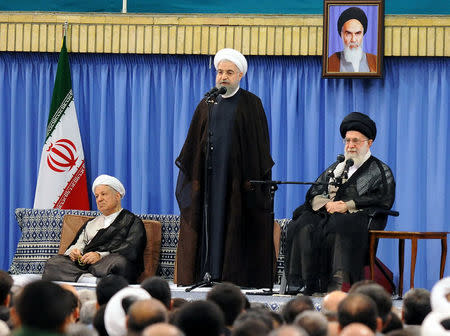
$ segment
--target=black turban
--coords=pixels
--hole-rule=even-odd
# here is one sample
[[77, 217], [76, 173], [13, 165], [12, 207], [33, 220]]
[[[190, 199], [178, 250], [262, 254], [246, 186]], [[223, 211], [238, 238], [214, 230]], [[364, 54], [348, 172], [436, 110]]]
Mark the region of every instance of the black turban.
[[340, 126], [340, 131], [342, 138], [345, 138], [346, 132], [349, 131], [358, 131], [363, 134], [369, 139], [375, 140], [376, 135], [377, 131], [375, 122], [366, 115], [362, 113], [358, 112], [352, 112], [345, 117], [342, 122]]
[[364, 11], [357, 7], [350, 7], [341, 13], [337, 23], [338, 34], [340, 35], [341, 33], [342, 27], [348, 20], [355, 19], [359, 21], [362, 25], [364, 30], [363, 34], [365, 34], [367, 30], [368, 19]]

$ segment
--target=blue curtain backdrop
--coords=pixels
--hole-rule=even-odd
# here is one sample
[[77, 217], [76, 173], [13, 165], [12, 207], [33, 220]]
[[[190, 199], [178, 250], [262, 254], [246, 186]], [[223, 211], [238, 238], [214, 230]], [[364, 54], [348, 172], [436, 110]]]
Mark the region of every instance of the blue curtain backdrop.
[[[414, 231], [448, 231], [448, 218], [446, 212], [450, 205], [450, 141], [449, 96], [450, 60], [446, 58], [385, 58], [385, 79], [321, 79], [321, 59], [317, 57], [248, 57], [249, 70], [241, 85], [259, 95], [263, 102], [269, 123], [273, 158], [276, 163], [272, 173], [275, 180], [296, 181], [313, 181], [343, 148], [338, 129], [342, 117], [352, 111], [360, 111], [368, 114], [377, 122], [378, 134], [372, 149], [373, 154], [388, 163], [393, 170], [397, 181], [395, 209], [400, 211], [401, 217], [389, 220], [388, 229]], [[214, 83], [214, 70], [209, 56], [157, 56], [70, 54], [74, 96], [87, 165], [88, 184], [100, 173], [112, 174], [122, 180], [128, 191], [123, 206], [137, 213], [178, 213], [174, 192], [178, 170], [173, 163], [184, 141], [195, 106], [204, 94]], [[2, 218], [0, 229], [0, 268], [7, 269], [12, 258], [20, 233], [14, 218], [14, 209], [18, 207], [32, 207], [39, 164], [57, 65], [57, 54], [0, 53], [0, 131], [2, 138], [0, 145], [0, 211]], [[420, 241], [416, 272], [416, 287], [430, 288], [439, 277], [440, 241]], [[306, 187], [282, 185], [276, 192], [276, 218], [290, 217], [292, 212], [304, 199]], [[380, 243], [378, 256], [398, 275], [397, 241], [385, 240]], [[409, 263], [405, 264], [405, 288], [409, 287]], [[405, 257], [409, 260], [410, 250], [408, 242]], [[446, 275], [450, 275], [450, 267], [447, 261]], [[90, 194], [92, 209], [96, 205]]]

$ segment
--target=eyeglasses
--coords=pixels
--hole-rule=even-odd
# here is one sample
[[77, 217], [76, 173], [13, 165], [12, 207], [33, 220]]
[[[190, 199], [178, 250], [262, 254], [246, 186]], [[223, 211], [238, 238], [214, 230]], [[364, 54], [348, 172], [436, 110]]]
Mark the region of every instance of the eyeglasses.
[[235, 73], [235, 71], [231, 70], [218, 70], [217, 69], [216, 74], [222, 76], [225, 74], [230, 77], [234, 75]]
[[358, 145], [364, 142], [370, 140], [368, 139], [351, 138], [347, 138], [343, 139], [343, 141], [344, 145], [348, 145], [348, 144], [352, 143], [356, 145]]

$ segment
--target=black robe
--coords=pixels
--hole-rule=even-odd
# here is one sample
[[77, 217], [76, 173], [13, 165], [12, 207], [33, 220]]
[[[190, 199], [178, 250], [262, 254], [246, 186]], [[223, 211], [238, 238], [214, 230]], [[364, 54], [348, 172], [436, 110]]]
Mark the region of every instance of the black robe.
[[[274, 164], [270, 154], [270, 145], [267, 121], [263, 107], [259, 98], [246, 90], [240, 89], [238, 101], [231, 127], [229, 152], [227, 166], [227, 181], [224, 199], [225, 214], [223, 220], [223, 257], [221, 268], [221, 276], [215, 280], [228, 281], [245, 287], [271, 287], [273, 279], [274, 248], [273, 243], [273, 218], [268, 187], [260, 185], [253, 186], [248, 183], [249, 180], [269, 180], [271, 176], [271, 169]], [[179, 156], [176, 160], [176, 164], [180, 169], [176, 194], [180, 210], [180, 229], [176, 263], [175, 282], [181, 285], [190, 285], [203, 278], [201, 260], [205, 258], [201, 254], [204, 201], [205, 152], [208, 135], [208, 104], [202, 99], [194, 113], [186, 140]]]
[[[96, 272], [103, 276], [102, 272], [106, 272], [117, 269], [114, 264], [119, 261], [122, 265], [120, 269], [124, 269], [126, 274], [119, 274], [124, 276], [130, 281], [134, 282], [144, 269], [143, 258], [143, 254], [147, 241], [145, 228], [141, 219], [126, 209], [122, 210], [113, 222], [105, 229], [101, 229], [85, 247], [83, 251], [83, 255], [89, 252], [110, 252], [111, 254], [102, 258], [96, 263], [89, 267], [84, 269], [74, 267], [77, 265], [67, 256], [56, 255], [48, 260], [44, 270], [43, 279], [49, 280], [76, 281], [84, 273], [91, 273], [97, 276]], [[81, 227], [73, 241], [69, 246], [71, 246], [77, 242], [79, 236], [90, 220]], [[115, 254], [124, 258], [113, 258]], [[102, 265], [104, 263], [109, 265]]]
[[[351, 283], [359, 280], [365, 260], [368, 247], [368, 214], [375, 209], [391, 209], [395, 196], [395, 183], [393, 175], [389, 167], [378, 159], [371, 156], [354, 173], [347, 181], [340, 186], [333, 201], [354, 201], [358, 212], [341, 214], [341, 213], [328, 214], [324, 206], [317, 211], [312, 211], [311, 204], [313, 197], [328, 193], [329, 171], [334, 171], [337, 162], [330, 166], [315, 181], [325, 183], [321, 185], [314, 185], [308, 190], [305, 203], [295, 210], [288, 228], [285, 249], [286, 253], [285, 264], [285, 273], [288, 285], [291, 289], [319, 281], [315, 286], [324, 290], [331, 279], [331, 275], [338, 271], [346, 271], [350, 276]], [[373, 221], [370, 229], [382, 230], [386, 224], [385, 219]]]

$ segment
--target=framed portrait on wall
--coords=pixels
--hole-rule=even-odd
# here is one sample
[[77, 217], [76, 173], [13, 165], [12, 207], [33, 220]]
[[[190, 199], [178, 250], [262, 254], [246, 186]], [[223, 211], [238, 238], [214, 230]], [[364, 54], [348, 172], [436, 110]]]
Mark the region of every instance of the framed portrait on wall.
[[330, 78], [343, 78], [347, 77], [356, 78], [382, 78], [384, 46], [384, 0], [369, 0], [365, 1], [359, 0], [350, 1], [342, 0], [324, 0], [324, 20], [322, 76]]

